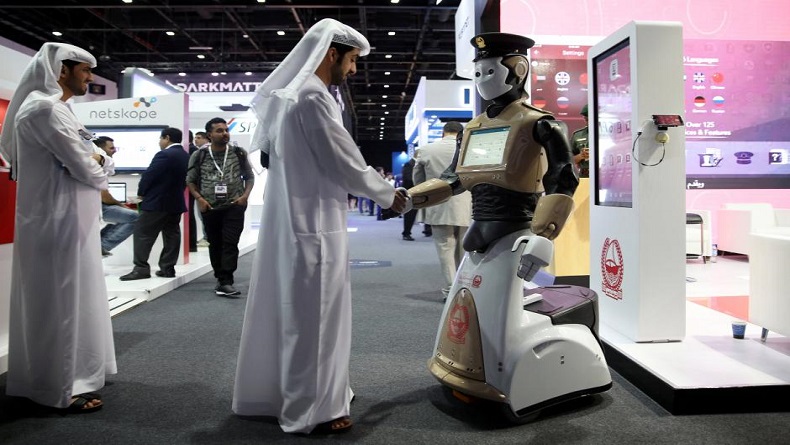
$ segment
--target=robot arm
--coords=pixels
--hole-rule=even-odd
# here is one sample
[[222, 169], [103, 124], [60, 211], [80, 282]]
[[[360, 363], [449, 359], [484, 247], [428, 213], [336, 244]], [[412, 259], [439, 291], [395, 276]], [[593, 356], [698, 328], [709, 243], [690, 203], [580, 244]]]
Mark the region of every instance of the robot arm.
[[531, 225], [532, 232], [551, 240], [558, 236], [571, 213], [573, 209], [573, 203], [572, 196], [578, 185], [578, 176], [572, 164], [571, 149], [564, 132], [563, 124], [557, 121], [549, 119], [542, 119], [537, 122], [535, 133], [537, 138], [546, 149], [548, 164], [548, 169], [543, 178], [543, 182], [546, 194], [539, 199]]
[[543, 178], [543, 184], [547, 194], [561, 193], [568, 196], [572, 196], [579, 183], [578, 175], [573, 167], [570, 145], [564, 133], [564, 123], [551, 119], [541, 119], [535, 125], [535, 137], [545, 148], [547, 155], [548, 169]]
[[552, 259], [553, 253], [553, 243], [544, 237], [536, 236], [522, 236], [516, 240], [511, 250], [512, 252], [516, 251], [521, 243], [526, 242], [526, 245], [522, 254], [517, 272], [517, 276], [527, 281], [531, 281], [540, 269], [548, 265]]
[[408, 194], [411, 198], [414, 208], [418, 209], [433, 206], [447, 201], [453, 196], [463, 193], [466, 189], [461, 184], [460, 178], [455, 172], [459, 156], [463, 134], [463, 130], [457, 134], [455, 154], [451, 163], [438, 179], [431, 179], [417, 185], [408, 190]]

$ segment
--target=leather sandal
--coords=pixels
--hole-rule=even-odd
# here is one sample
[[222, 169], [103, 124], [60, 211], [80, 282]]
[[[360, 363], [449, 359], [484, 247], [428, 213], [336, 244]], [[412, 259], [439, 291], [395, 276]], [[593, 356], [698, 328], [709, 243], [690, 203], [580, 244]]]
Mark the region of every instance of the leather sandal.
[[348, 432], [354, 424], [349, 416], [344, 416], [330, 421], [319, 424], [311, 431], [311, 434], [336, 434]]
[[[63, 410], [68, 413], [77, 414], [94, 412], [102, 408], [103, 404], [96, 394], [88, 393], [74, 396], [75, 400], [70, 404], [71, 405]], [[99, 404], [91, 407], [86, 407], [87, 404], [94, 400], [99, 400]]]

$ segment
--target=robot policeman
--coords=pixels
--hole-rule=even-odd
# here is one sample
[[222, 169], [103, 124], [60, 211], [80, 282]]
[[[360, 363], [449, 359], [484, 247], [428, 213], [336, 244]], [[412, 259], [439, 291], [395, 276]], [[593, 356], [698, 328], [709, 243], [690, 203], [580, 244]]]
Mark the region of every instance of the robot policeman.
[[[528, 227], [534, 233], [552, 240], [558, 236], [572, 209], [572, 196], [578, 184], [578, 177], [573, 168], [571, 150], [564, 131], [564, 124], [555, 120], [550, 113], [532, 106], [528, 102], [528, 95], [524, 88], [529, 72], [527, 52], [534, 44], [533, 40], [523, 36], [504, 33], [484, 33], [474, 37], [471, 42], [476, 48], [474, 81], [482, 98], [491, 102], [483, 113], [468, 123], [465, 132], [459, 135], [459, 151], [452, 164], [440, 179], [431, 180], [409, 190], [415, 209], [437, 204], [465, 190], [470, 190], [473, 196], [473, 221], [463, 243], [466, 251], [480, 251], [502, 235]], [[473, 134], [490, 129], [508, 129], [502, 158], [484, 166], [474, 160], [470, 144]]]
[[476, 49], [474, 81], [481, 97], [490, 103], [482, 114], [471, 120], [457, 140], [456, 156], [441, 178], [429, 180], [408, 190], [414, 208], [435, 205], [465, 190], [472, 191], [473, 219], [462, 244], [466, 253], [457, 273], [444, 307], [432, 357], [428, 362], [429, 371], [443, 384], [464, 395], [501, 403], [505, 417], [519, 423], [529, 418], [527, 414], [570, 398], [604, 391], [611, 386], [611, 379], [597, 335], [597, 297], [593, 291], [572, 286], [557, 288], [524, 288], [524, 281], [530, 281], [541, 267], [548, 265], [554, 252], [551, 240], [558, 236], [573, 208], [572, 196], [579, 183], [564, 125], [547, 112], [529, 105], [524, 87], [530, 70], [526, 51], [535, 44], [527, 37], [502, 33], [483, 33], [470, 40]]

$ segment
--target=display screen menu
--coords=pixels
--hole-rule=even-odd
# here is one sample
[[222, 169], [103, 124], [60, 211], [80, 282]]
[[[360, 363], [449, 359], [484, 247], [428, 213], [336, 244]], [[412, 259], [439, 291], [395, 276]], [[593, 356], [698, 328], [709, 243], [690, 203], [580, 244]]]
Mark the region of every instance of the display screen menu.
[[632, 168], [631, 161], [632, 135], [631, 123], [632, 109], [631, 84], [631, 67], [629, 39], [626, 39], [593, 59], [594, 72], [593, 95], [595, 112], [592, 124], [596, 128], [594, 141], [595, 195], [595, 203], [602, 206], [625, 207], [632, 208], [633, 202]]
[[563, 121], [568, 126], [568, 135], [588, 125], [580, 114], [583, 107], [588, 104], [588, 88], [587, 55], [590, 47], [582, 45], [547, 45], [537, 44], [530, 49], [531, 71], [530, 94], [533, 106], [552, 112], [556, 118]]
[[106, 136], [112, 139], [117, 151], [113, 156], [116, 171], [125, 172], [143, 171], [147, 169], [155, 154], [159, 152], [160, 148], [158, 144], [163, 127], [88, 127], [89, 131], [93, 132], [95, 136]]
[[685, 120], [687, 189], [761, 189], [790, 189], [790, 62], [790, 41], [707, 40], [685, 40], [684, 44]]
[[503, 158], [510, 126], [476, 130], [470, 131], [468, 141], [461, 166], [466, 167], [486, 165], [499, 165], [503, 163]]

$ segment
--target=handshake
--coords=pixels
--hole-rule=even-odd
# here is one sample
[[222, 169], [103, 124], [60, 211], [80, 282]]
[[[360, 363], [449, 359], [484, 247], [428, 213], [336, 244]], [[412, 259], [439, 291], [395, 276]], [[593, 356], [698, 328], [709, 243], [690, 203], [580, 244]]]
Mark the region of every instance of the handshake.
[[413, 209], [413, 202], [407, 190], [402, 187], [396, 188], [393, 203], [389, 209], [382, 209], [381, 215], [384, 220], [392, 218], [408, 212]]

